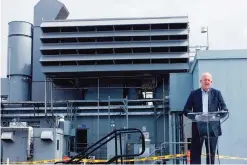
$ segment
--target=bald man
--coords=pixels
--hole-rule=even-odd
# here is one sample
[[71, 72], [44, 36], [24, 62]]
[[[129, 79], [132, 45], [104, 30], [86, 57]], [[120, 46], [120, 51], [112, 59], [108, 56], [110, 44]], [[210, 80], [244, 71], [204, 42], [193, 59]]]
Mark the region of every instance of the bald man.
[[[227, 108], [221, 93], [218, 89], [211, 88], [212, 80], [212, 76], [210, 73], [206, 72], [204, 73], [203, 73], [200, 80], [201, 86], [202, 87], [191, 92], [185, 105], [184, 108], [183, 112], [185, 116], [190, 118], [190, 116], [188, 116], [188, 113], [193, 112], [202, 112], [206, 113], [209, 112], [213, 112], [221, 110], [223, 110], [227, 111]], [[207, 164], [213, 164], [214, 164], [215, 160], [215, 156], [216, 146], [218, 140], [218, 136], [222, 136], [221, 127], [219, 121], [215, 121], [218, 122], [216, 124], [214, 120], [213, 122], [210, 122], [210, 129], [213, 133], [211, 134], [209, 139], [210, 147], [211, 154], [209, 153], [208, 144], [208, 139], [202, 138], [199, 134], [198, 127], [196, 123], [194, 121], [192, 124], [192, 131], [191, 154], [191, 164], [201, 164], [201, 154], [202, 146], [205, 140], [206, 149], [207, 155], [211, 155], [211, 163], [209, 161], [209, 156], [207, 156], [206, 160]]]

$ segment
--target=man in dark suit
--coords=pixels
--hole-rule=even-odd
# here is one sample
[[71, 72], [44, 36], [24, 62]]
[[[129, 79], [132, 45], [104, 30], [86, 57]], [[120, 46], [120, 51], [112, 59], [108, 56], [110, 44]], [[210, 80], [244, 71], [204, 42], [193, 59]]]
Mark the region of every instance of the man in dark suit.
[[[191, 92], [185, 105], [184, 108], [183, 112], [185, 116], [191, 118], [188, 114], [188, 113], [193, 112], [212, 112], [220, 110], [224, 110], [227, 111], [227, 108], [221, 93], [220, 91], [213, 88], [211, 88], [212, 81], [212, 77], [211, 74], [206, 72], [202, 74], [200, 81], [202, 87]], [[218, 139], [217, 137], [222, 135], [221, 128], [219, 121], [210, 121], [209, 126], [213, 133], [213, 136], [211, 133], [209, 140], [209, 144], [208, 143], [208, 139], [203, 138], [202, 139], [200, 135], [199, 134], [197, 123], [193, 122], [192, 125], [192, 130], [191, 153], [191, 164], [201, 164], [201, 156], [202, 148], [204, 140], [205, 139], [206, 145], [207, 158], [206, 160], [207, 164], [214, 164], [216, 147]], [[211, 155], [211, 163], [208, 161], [210, 160], [208, 155]], [[198, 116], [197, 116], [192, 116], [197, 120]], [[210, 143], [210, 152], [212, 153], [209, 153], [209, 148], [208, 146]]]

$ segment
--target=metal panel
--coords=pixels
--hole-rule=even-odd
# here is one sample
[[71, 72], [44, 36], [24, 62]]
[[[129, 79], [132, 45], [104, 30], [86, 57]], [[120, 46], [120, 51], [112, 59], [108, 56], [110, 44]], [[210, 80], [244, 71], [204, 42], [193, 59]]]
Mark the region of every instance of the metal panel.
[[17, 21], [9, 23], [9, 27], [8, 50], [8, 65], [7, 74], [10, 78], [9, 79], [9, 95], [8, 100], [11, 101], [26, 101], [30, 100], [29, 93], [30, 92], [29, 79], [31, 76], [31, 69], [32, 47], [32, 24], [31, 24], [27, 22], [20, 22]]
[[[63, 140], [63, 134], [61, 129], [45, 128], [35, 128], [34, 131], [34, 137], [37, 137], [33, 139], [34, 147], [34, 160], [44, 160], [57, 159], [61, 160], [62, 158]], [[53, 132], [54, 136], [54, 141], [45, 141], [40, 138], [43, 131], [49, 131]], [[57, 150], [57, 140], [59, 140], [59, 150]], [[43, 120], [45, 120], [44, 118]], [[54, 132], [55, 130], [55, 134]]]
[[21, 22], [13, 22], [8, 25], [10, 25], [9, 29], [12, 30], [9, 34], [8, 43], [8, 64], [7, 75], [13, 75], [17, 74], [22, 75], [31, 76], [31, 68], [32, 48], [32, 36], [30, 36], [32, 31], [32, 27], [29, 23]]
[[8, 96], [9, 94], [9, 79], [7, 78], [2, 78], [0, 79], [1, 83], [1, 90], [0, 88], [1, 94], [0, 92], [1, 96]]
[[199, 65], [201, 64], [197, 63], [196, 64], [194, 67], [193, 74], [192, 72], [193, 78], [193, 89], [196, 89], [200, 87], [200, 80], [199, 69]]
[[10, 86], [7, 88], [9, 91], [8, 101], [26, 101], [30, 100], [30, 83], [28, 78], [23, 76], [11, 76], [10, 81]]
[[95, 71], [99, 72], [112, 71], [139, 71], [144, 70], [142, 71], [151, 70], [164, 70], [162, 71], [169, 70], [185, 70], [189, 69], [189, 67], [187, 63], [183, 63], [179, 64], [143, 64], [133, 65], [135, 64], [112, 65], [106, 66], [102, 65], [98, 66], [93, 65], [77, 66], [47, 66], [43, 67], [43, 72], [46, 73], [65, 72], [91, 72]]
[[40, 62], [51, 61], [84, 61], [103, 60], [112, 60], [131, 59], [168, 59], [168, 58], [172, 59], [185, 58], [189, 58], [189, 54], [187, 53], [165, 53], [167, 54], [161, 53], [140, 53], [136, 54], [132, 53], [134, 54], [114, 54], [108, 55], [110, 54], [104, 54], [98, 55], [96, 54], [92, 56], [93, 55], [77, 55], [73, 54], [69, 55], [45, 55], [41, 56], [40, 61]]
[[196, 57], [198, 60], [207, 59], [224, 59], [222, 60], [227, 59], [246, 59], [247, 57], [247, 49], [243, 50], [245, 49], [241, 49], [239, 50], [215, 50], [203, 51], [199, 51]]
[[30, 37], [32, 37], [32, 24], [28, 22], [22, 21], [11, 21], [13, 22], [9, 22], [9, 26], [8, 33], [9, 31], [9, 36], [16, 35], [20, 35]]
[[[246, 109], [247, 105], [247, 100], [246, 102], [247, 94], [247, 78], [246, 74], [247, 66], [247, 59], [228, 59], [229, 55], [227, 52], [226, 59], [210, 60], [198, 60], [199, 68], [199, 76], [204, 72], [210, 72], [213, 77], [213, 87], [220, 90], [226, 103], [230, 113], [229, 119], [222, 124], [222, 131], [223, 135], [219, 139], [219, 154], [222, 155], [242, 157], [247, 157], [246, 152], [247, 141], [246, 140], [247, 134], [247, 130], [241, 126], [245, 126], [247, 113]], [[222, 164], [227, 163], [240, 164], [244, 164], [247, 162], [243, 160], [226, 160], [222, 159], [220, 161]], [[230, 51], [232, 57], [237, 56], [242, 56], [243, 54], [247, 55], [247, 50], [245, 51]], [[226, 51], [216, 51], [220, 56], [224, 57]]]
[[34, 10], [34, 25], [36, 26], [40, 26], [41, 23], [45, 20], [58, 20], [62, 21], [62, 20], [67, 18], [69, 14], [69, 12], [63, 3], [62, 3], [57, 0], [41, 0], [35, 5]]
[[[99, 98], [101, 100], [107, 100], [110, 95], [110, 98], [115, 99], [119, 99], [123, 98], [123, 88], [117, 88], [113, 89], [107, 88], [109, 89], [100, 89]], [[98, 88], [92, 88], [88, 89], [85, 93], [85, 100], [97, 100], [98, 98]]]
[[[112, 131], [114, 128], [118, 129], [126, 127], [127, 122], [126, 119], [126, 115], [123, 110], [122, 115], [114, 116], [100, 116], [99, 119], [99, 127], [100, 125], [99, 132], [99, 136], [100, 138], [108, 134], [108, 131]], [[147, 130], [150, 134], [151, 143], [155, 143], [154, 134], [154, 124], [156, 117], [154, 116], [145, 116], [139, 115], [141, 116], [133, 116], [129, 117], [128, 126], [129, 124], [129, 127], [135, 126], [133, 127], [142, 130], [142, 126], [146, 126]], [[92, 144], [92, 143], [96, 142], [98, 135], [97, 128], [98, 124], [97, 126], [98, 121], [96, 117], [79, 117], [78, 115], [75, 125], [85, 125], [88, 129], [88, 143]], [[160, 118], [156, 120], [160, 121], [158, 126], [159, 130], [158, 130], [160, 136], [155, 137], [157, 138], [156, 142], [160, 144], [164, 141], [163, 137], [164, 133], [163, 125], [163, 119], [161, 116]], [[131, 135], [129, 141], [127, 142], [133, 143], [137, 143], [139, 140], [139, 135], [141, 135], [137, 133]], [[110, 118], [110, 124], [108, 121]], [[115, 127], [113, 126], [115, 123]]]
[[2, 132], [1, 136], [1, 140], [7, 140], [14, 141], [13, 136], [13, 132]]
[[13, 137], [12, 135], [13, 142], [9, 143], [11, 142], [4, 141], [6, 140], [1, 141], [2, 153], [3, 155], [2, 160], [5, 162], [9, 157], [9, 161], [12, 162], [18, 162], [27, 161], [27, 157], [29, 156], [29, 152], [30, 148], [29, 149], [30, 143], [30, 139], [28, 138], [34, 136], [28, 133], [32, 133], [27, 129], [29, 128], [15, 128], [3, 127], [1, 131], [3, 132], [7, 132], [12, 131], [13, 133]]
[[50, 44], [43, 44], [40, 49], [43, 50], [57, 50], [76, 49], [86, 49], [105, 48], [121, 48], [144, 47], [169, 47], [184, 46], [188, 46], [188, 41], [186, 40], [169, 40], [171, 41], [155, 42], [146, 41], [140, 42], [118, 42], [100, 43], [90, 43], [76, 44], [68, 43]]
[[93, 19], [73, 20], [68, 20], [50, 21], [46, 21], [42, 22], [41, 27], [62, 27], [81, 26], [87, 26], [106, 25], [117, 25], [136, 24], [134, 25], [141, 24], [145, 24], [164, 23], [188, 23], [188, 17], [186, 16], [179, 16], [175, 17], [157, 17], [137, 18], [107, 18]]
[[[44, 87], [44, 83], [45, 77], [41, 70], [41, 65], [39, 61], [41, 54], [40, 50], [39, 50], [41, 46], [41, 42], [40, 37], [42, 33], [41, 31], [40, 24], [45, 20], [66, 19], [69, 14], [69, 13], [63, 3], [60, 2], [56, 0], [41, 0], [35, 5], [34, 10], [34, 19], [33, 24], [34, 22], [33, 37], [33, 58], [32, 65], [34, 66], [32, 69], [32, 81], [33, 79], [32, 86], [32, 100], [35, 100], [44, 101], [44, 94], [43, 92], [45, 91]], [[64, 94], [59, 93], [61, 94], [57, 96], [63, 96]], [[56, 97], [55, 93], [53, 97]]]
[[40, 139], [45, 140], [53, 141], [53, 137], [54, 139], [53, 135], [53, 131], [42, 131], [41, 134]]
[[[32, 71], [32, 75], [33, 83], [38, 83], [39, 81], [43, 81], [44, 83], [45, 77], [41, 70], [41, 65], [39, 61], [40, 58], [42, 54], [41, 53], [39, 50], [40, 46], [41, 46], [41, 42], [39, 38], [39, 37], [41, 34], [41, 29], [38, 27], [34, 27], [33, 44], [33, 57], [32, 66], [33, 64]], [[42, 89], [44, 89], [44, 87], [42, 88], [41, 86], [39, 87], [36, 87], [36, 89], [38, 88], [39, 90]], [[32, 90], [35, 91], [35, 88], [33, 87], [32, 86]]]
[[[74, 126], [76, 127], [79, 125], [85, 125], [88, 131], [88, 146], [96, 142], [99, 134], [100, 138], [106, 135], [108, 131], [112, 131], [115, 128], [117, 129], [125, 127], [127, 123], [126, 119], [126, 115], [123, 111], [120, 115], [119, 111], [115, 116], [100, 116], [103, 114], [99, 114], [99, 129], [97, 129], [97, 121], [98, 121], [96, 116], [86, 116], [79, 114], [74, 121]], [[130, 116], [128, 121], [129, 127], [133, 126], [141, 130], [143, 126], [146, 126], [147, 131], [150, 132], [151, 144], [157, 143], [158, 148], [163, 141], [164, 143], [164, 119], [161, 115], [158, 119], [155, 115], [145, 116], [140, 113], [138, 116]], [[35, 128], [34, 131], [34, 160], [39, 160], [54, 159], [55, 141], [51, 142], [47, 142], [43, 141], [39, 138], [42, 131], [52, 131], [54, 128]], [[132, 134], [129, 138], [129, 143], [138, 143], [140, 134]], [[43, 117], [39, 117], [34, 120], [38, 120], [39, 120], [43, 127], [46, 126], [50, 126], [49, 124], [45, 124], [47, 121], [47, 119]], [[107, 155], [106, 150], [102, 149], [102, 156]], [[25, 121], [29, 121], [33, 120], [32, 118], [26, 118]], [[155, 129], [158, 129], [156, 137], [155, 134]], [[115, 123], [115, 127], [112, 127], [111, 123]], [[154, 124], [157, 120], [157, 125]], [[94, 115], [98, 115], [95, 112]], [[110, 113], [113, 114], [112, 110]], [[99, 133], [96, 131], [99, 130]], [[168, 135], [168, 133], [165, 134]]]
[[43, 33], [41, 37], [41, 39], [45, 39], [64, 38], [78, 38], [83, 37], [81, 38], [90, 37], [97, 37], [122, 36], [148, 36], [167, 35], [188, 35], [188, 29], [171, 29], [167, 30], [163, 29], [165, 30], [158, 30], [148, 31], [150, 30], [142, 31], [110, 31], [103, 32], [105, 31], [99, 32], [101, 31], [93, 32], [80, 32], [72, 33], [74, 32], [66, 33]]
[[[61, 89], [52, 89], [51, 83], [48, 83], [47, 81], [47, 88], [46, 93], [47, 101], [50, 101], [51, 99], [51, 90], [52, 92], [52, 97], [53, 101], [60, 100], [81, 100], [82, 98], [82, 94], [81, 90], [76, 89], [64, 89], [66, 90]], [[32, 101], [44, 101], [45, 99], [45, 82], [32, 82]], [[54, 88], [54, 86], [52, 87]]]
[[[40, 39], [41, 31], [40, 27], [36, 26], [34, 27], [33, 44], [33, 57], [32, 66], [33, 64], [32, 71], [32, 96], [32, 100], [35, 101], [44, 101], [45, 95], [45, 87], [44, 83], [45, 79], [45, 76], [42, 71], [42, 67], [39, 61], [40, 58], [42, 54], [41, 53], [39, 50], [41, 43]], [[49, 94], [48, 95], [49, 97]]]
[[[108, 160], [114, 157], [115, 155], [115, 145], [116, 147], [115, 142], [115, 138], [111, 140], [107, 143], [107, 157], [106, 159]], [[122, 151], [123, 155], [125, 152], [123, 151], [127, 150], [125, 148], [125, 143], [124, 139], [125, 141], [124, 137], [121, 138], [122, 144], [122, 150], [120, 150], [120, 139], [118, 136], [117, 141], [117, 154], [120, 155], [120, 151]]]
[[170, 94], [170, 107], [171, 111], [182, 111], [189, 95], [192, 89], [192, 74], [190, 73], [171, 73], [170, 76], [170, 82], [169, 86]]

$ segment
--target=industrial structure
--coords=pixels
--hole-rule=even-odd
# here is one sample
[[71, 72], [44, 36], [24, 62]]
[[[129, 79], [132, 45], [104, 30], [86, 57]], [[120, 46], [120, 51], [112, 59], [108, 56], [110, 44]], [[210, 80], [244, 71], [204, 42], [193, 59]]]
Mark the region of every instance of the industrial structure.
[[[194, 59], [190, 62], [189, 25], [188, 16], [153, 18], [89, 19], [67, 20], [69, 13], [65, 6], [57, 0], [40, 0], [34, 9], [34, 20], [33, 24], [21, 21], [14, 21], [9, 23], [8, 49], [8, 69], [7, 78], [1, 78], [1, 162], [6, 162], [7, 157], [12, 162], [22, 162], [34, 160], [42, 160], [61, 159], [65, 156], [72, 156], [85, 151], [89, 146], [116, 129], [129, 128], [141, 129], [145, 136], [145, 151], [140, 157], [186, 153], [189, 148], [190, 130], [190, 124], [181, 113], [186, 100], [191, 90], [200, 87], [199, 80], [201, 73], [207, 71], [211, 72], [214, 78], [214, 86], [222, 91], [231, 115], [229, 120], [223, 124], [223, 134], [219, 144], [219, 152], [225, 155], [246, 157], [246, 141], [239, 142], [239, 138], [243, 140], [247, 134], [246, 130], [235, 129], [235, 125], [242, 125], [244, 121], [238, 114], [247, 115], [246, 109], [246, 88], [247, 76], [238, 73], [247, 68], [247, 50], [206, 50], [198, 51]], [[141, 147], [140, 136], [129, 134], [119, 139], [123, 144], [123, 150], [125, 154], [138, 152]], [[96, 159], [110, 159], [114, 154], [115, 142], [111, 141], [89, 156]], [[165, 160], [175, 163], [184, 163], [184, 157], [180, 159]], [[228, 150], [229, 145], [237, 147], [232, 149], [232, 153]], [[232, 136], [230, 132], [233, 128], [236, 136]], [[237, 97], [241, 98], [241, 102]]]

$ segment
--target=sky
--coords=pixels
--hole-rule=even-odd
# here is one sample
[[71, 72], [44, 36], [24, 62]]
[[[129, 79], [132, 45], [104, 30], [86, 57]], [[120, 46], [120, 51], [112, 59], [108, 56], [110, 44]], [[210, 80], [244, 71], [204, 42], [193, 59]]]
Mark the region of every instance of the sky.
[[[58, 0], [63, 3], [64, 3], [70, 13], [69, 17], [66, 19], [100, 18], [143, 17], [159, 17], [188, 15], [189, 19], [190, 33], [190, 46], [202, 45], [206, 45], [207, 41], [206, 35], [200, 33], [201, 27], [206, 26], [208, 27], [209, 41], [209, 49], [227, 50], [228, 49], [247, 49], [247, 12], [246, 8], [247, 0]], [[0, 77], [6, 77], [7, 65], [6, 66], [7, 60], [8, 22], [13, 21], [27, 21], [33, 23], [33, 13], [34, 7], [39, 0], [0, 0], [0, 14], [1, 31], [0, 36], [1, 40], [0, 44], [1, 54], [1, 68]]]

